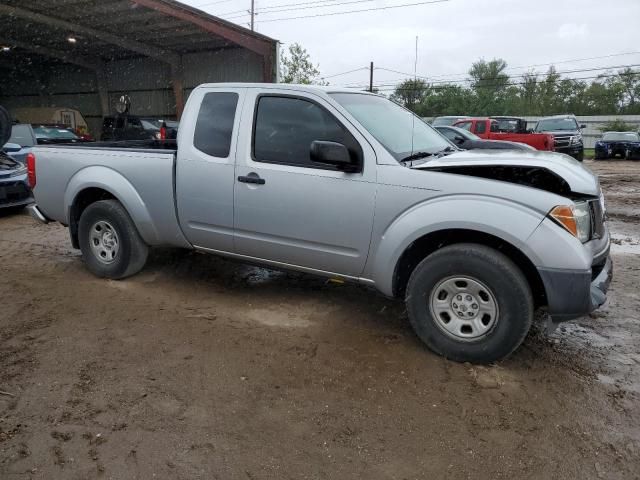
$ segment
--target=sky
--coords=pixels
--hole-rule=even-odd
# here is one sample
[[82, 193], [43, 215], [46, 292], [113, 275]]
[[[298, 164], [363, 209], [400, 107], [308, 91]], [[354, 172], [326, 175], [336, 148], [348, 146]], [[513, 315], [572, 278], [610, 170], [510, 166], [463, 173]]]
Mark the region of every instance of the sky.
[[[281, 41], [284, 49], [296, 41], [309, 52], [312, 60], [331, 84], [343, 86], [369, 84], [369, 62], [374, 61], [374, 85], [393, 85], [408, 75], [386, 71], [380, 68], [426, 77], [432, 81], [464, 80], [470, 65], [479, 59], [501, 58], [507, 61], [511, 75], [522, 74], [535, 64], [534, 71], [543, 72], [554, 62], [559, 72], [581, 70], [565, 75], [576, 78], [595, 76], [604, 70], [583, 71], [589, 69], [627, 65], [640, 66], [640, 0], [454, 0], [382, 10], [290, 20], [279, 19], [420, 3], [424, 0], [256, 0], [256, 31]], [[249, 9], [251, 0], [181, 0], [185, 3], [244, 26], [250, 18], [241, 11]], [[416, 35], [418, 39], [417, 69], [416, 64]], [[344, 75], [339, 74], [355, 69], [359, 71]], [[591, 60], [576, 60], [604, 56]]]

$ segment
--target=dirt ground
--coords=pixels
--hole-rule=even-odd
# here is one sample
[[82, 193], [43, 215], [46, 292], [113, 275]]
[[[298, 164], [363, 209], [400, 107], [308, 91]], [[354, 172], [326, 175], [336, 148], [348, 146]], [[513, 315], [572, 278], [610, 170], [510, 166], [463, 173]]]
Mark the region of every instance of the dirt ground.
[[0, 479], [395, 479], [531, 478], [542, 479], [640, 479], [640, 162], [588, 163], [600, 174], [607, 196], [614, 242], [615, 277], [607, 305], [591, 316], [567, 323], [550, 336], [535, 331], [512, 357], [496, 366], [484, 367], [452, 363], [427, 351], [411, 332], [403, 306], [357, 286], [339, 285], [305, 275], [275, 272], [189, 252], [155, 251], [144, 273], [122, 282], [100, 280], [87, 273], [61, 225], [38, 225], [23, 213], [0, 216], [0, 450]]

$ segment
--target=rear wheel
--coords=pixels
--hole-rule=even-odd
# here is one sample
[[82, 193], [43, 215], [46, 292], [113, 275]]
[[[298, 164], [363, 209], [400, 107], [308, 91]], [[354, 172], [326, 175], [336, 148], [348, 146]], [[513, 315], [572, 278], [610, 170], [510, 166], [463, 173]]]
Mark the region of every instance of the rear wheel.
[[117, 200], [105, 200], [96, 202], [87, 207], [81, 215], [78, 227], [78, 236], [83, 258], [89, 270], [97, 276], [106, 278], [117, 279], [125, 278], [139, 272], [143, 268], [148, 256], [148, 247], [141, 238], [132, 220], [122, 205]]
[[510, 354], [521, 344], [529, 330], [533, 319], [533, 301], [531, 291], [524, 275], [512, 261], [497, 250], [478, 244], [459, 244], [443, 248], [423, 260], [412, 273], [407, 289], [406, 302], [410, 321], [416, 333], [431, 350], [447, 358], [462, 362], [487, 363], [502, 359]]

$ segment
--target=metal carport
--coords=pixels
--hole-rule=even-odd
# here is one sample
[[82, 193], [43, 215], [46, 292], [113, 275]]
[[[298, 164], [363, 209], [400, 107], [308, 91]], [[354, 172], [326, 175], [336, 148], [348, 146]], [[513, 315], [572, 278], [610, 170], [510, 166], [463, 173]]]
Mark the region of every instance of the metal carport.
[[0, 103], [9, 108], [36, 107], [62, 107], [80, 110], [95, 133], [102, 116], [113, 113], [113, 99], [126, 92], [132, 99], [132, 114], [180, 117], [186, 97], [195, 86], [203, 82], [229, 81], [274, 82], [277, 76], [278, 44], [275, 40], [172, 0], [3, 0], [0, 10]]

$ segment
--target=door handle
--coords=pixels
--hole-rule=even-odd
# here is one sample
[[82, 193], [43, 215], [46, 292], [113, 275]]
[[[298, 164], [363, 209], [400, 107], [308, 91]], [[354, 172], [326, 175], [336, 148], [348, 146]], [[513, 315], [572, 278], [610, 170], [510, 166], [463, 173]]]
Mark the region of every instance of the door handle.
[[237, 179], [239, 182], [251, 184], [255, 184], [262, 185], [266, 183], [264, 179], [255, 174], [251, 174], [247, 176], [239, 176]]

